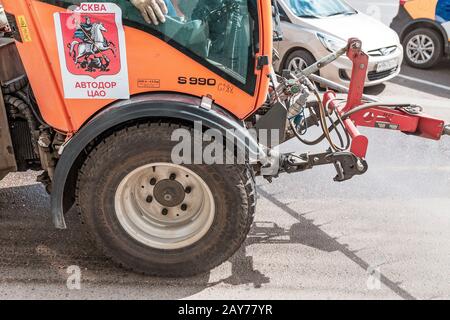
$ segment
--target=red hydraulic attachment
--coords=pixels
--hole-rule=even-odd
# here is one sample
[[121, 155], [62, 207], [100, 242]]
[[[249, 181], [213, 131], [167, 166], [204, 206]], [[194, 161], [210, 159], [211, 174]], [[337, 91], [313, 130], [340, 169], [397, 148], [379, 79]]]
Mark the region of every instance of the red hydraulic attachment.
[[[380, 102], [380, 106], [374, 106], [354, 113], [344, 120], [344, 124], [352, 140], [350, 151], [358, 157], [364, 159], [366, 155], [368, 147], [368, 138], [360, 133], [357, 126], [396, 130], [409, 134], [435, 140], [439, 140], [443, 134], [448, 134], [448, 127], [444, 128], [444, 121], [410, 109], [386, 107]], [[367, 74], [369, 57], [362, 50], [362, 44], [360, 40], [354, 38], [349, 40], [349, 45], [347, 55], [353, 64], [352, 73], [347, 103], [342, 106], [336, 98], [336, 94], [332, 91], [325, 92], [323, 101], [324, 105], [331, 109], [336, 109], [342, 117], [347, 113], [362, 105], [364, 87]]]

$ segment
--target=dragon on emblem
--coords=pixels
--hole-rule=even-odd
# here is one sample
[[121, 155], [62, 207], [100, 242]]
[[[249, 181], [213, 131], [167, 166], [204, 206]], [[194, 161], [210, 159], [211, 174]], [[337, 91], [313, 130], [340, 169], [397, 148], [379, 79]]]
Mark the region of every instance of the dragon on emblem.
[[110, 60], [104, 52], [111, 51], [114, 57], [116, 57], [116, 47], [114, 43], [109, 41], [103, 34], [108, 32], [108, 31], [101, 22], [91, 22], [91, 17], [85, 17], [85, 23], [79, 23], [73, 37], [75, 40], [67, 44], [70, 54], [78, 68], [82, 68], [88, 72], [105, 71], [109, 71]]

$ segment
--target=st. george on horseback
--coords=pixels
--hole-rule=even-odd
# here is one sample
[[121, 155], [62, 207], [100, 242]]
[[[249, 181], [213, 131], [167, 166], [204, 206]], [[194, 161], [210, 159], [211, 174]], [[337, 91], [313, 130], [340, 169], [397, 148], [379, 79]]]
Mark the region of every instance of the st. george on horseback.
[[111, 51], [115, 58], [116, 56], [116, 47], [114, 43], [109, 41], [103, 34], [109, 32], [101, 22], [91, 22], [91, 17], [84, 17], [85, 21], [84, 23], [78, 23], [73, 38], [77, 39], [66, 45], [70, 51], [70, 55], [73, 59], [77, 67], [81, 68], [89, 72], [102, 71], [109, 71], [110, 59], [103, 52]]

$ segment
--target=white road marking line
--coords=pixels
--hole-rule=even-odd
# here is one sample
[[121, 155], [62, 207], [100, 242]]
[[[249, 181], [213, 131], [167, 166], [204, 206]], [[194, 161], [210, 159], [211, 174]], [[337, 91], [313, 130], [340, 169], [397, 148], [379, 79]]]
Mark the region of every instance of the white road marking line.
[[397, 77], [405, 79], [411, 81], [419, 83], [424, 84], [438, 88], [445, 90], [450, 91], [450, 86], [447, 86], [439, 84], [433, 82], [420, 79], [413, 77], [408, 76], [401, 74], [397, 76]]

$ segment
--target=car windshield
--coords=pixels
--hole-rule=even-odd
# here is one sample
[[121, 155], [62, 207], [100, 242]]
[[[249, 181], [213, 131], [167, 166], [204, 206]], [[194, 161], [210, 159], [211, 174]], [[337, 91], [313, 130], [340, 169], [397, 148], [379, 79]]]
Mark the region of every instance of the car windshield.
[[318, 18], [334, 16], [339, 15], [351, 15], [357, 13], [352, 7], [343, 1], [339, 0], [284, 0], [293, 13], [299, 17], [306, 18]]

